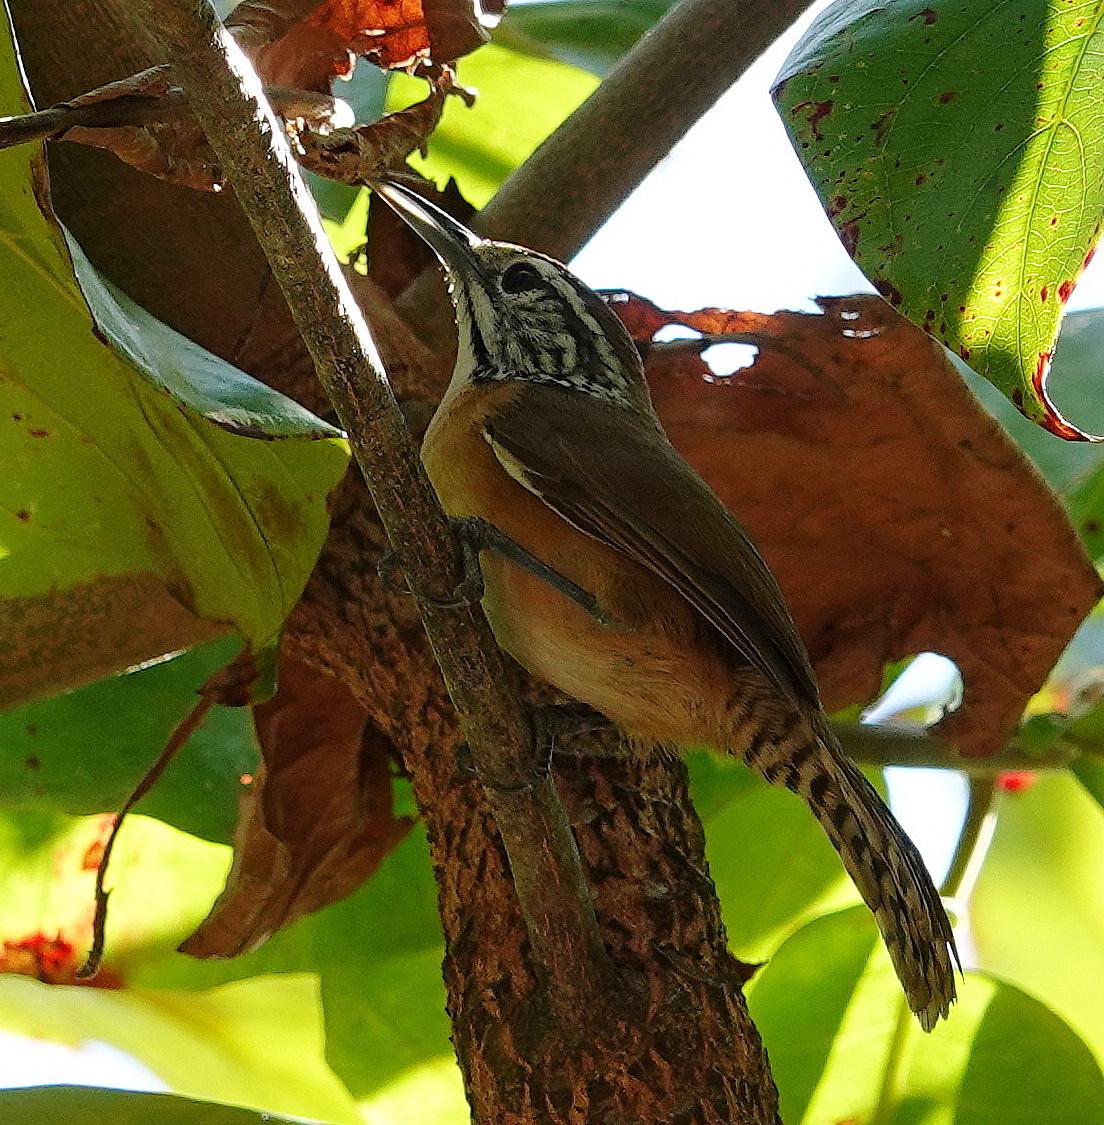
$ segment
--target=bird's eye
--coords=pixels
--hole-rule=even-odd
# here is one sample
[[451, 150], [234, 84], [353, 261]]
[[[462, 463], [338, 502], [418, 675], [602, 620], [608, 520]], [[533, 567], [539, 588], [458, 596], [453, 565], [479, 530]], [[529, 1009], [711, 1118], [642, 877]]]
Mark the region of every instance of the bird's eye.
[[500, 284], [503, 291], [509, 293], [519, 293], [544, 288], [544, 279], [540, 272], [533, 265], [523, 262], [517, 262], [508, 267], [501, 276]]

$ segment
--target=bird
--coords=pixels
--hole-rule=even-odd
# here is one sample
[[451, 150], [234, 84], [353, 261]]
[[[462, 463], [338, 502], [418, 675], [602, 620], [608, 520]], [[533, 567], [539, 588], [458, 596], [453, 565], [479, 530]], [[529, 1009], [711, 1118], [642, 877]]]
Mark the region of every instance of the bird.
[[806, 801], [876, 920], [909, 1005], [924, 1030], [931, 1030], [954, 1002], [957, 950], [943, 903], [916, 848], [865, 776], [844, 753], [822, 707], [810, 659], [772, 573], [739, 522], [670, 443], [652, 406], [639, 352], [622, 323], [602, 298], [553, 258], [520, 246], [482, 238], [404, 183], [388, 178], [374, 182], [374, 191], [426, 242], [445, 268], [459, 338], [453, 375], [423, 438], [422, 461], [448, 516], [489, 525], [520, 550], [482, 550], [482, 603], [497, 643], [527, 670], [604, 715], [635, 745], [708, 749], [741, 759], [768, 782], [788, 787]]

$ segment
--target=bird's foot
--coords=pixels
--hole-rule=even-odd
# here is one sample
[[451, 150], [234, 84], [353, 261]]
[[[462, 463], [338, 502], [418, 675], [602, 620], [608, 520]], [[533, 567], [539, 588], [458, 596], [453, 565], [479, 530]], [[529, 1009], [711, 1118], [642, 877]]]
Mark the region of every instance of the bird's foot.
[[462, 742], [458, 745], [455, 758], [457, 770], [466, 776], [479, 778], [499, 792], [515, 794], [529, 791], [546, 777], [551, 769], [552, 759], [558, 739], [580, 733], [610, 729], [613, 725], [606, 715], [578, 701], [569, 703], [528, 705], [528, 711], [533, 741], [534, 759], [530, 775], [520, 782], [507, 786], [491, 783], [482, 778], [467, 742]]
[[557, 739], [581, 733], [611, 729], [613, 725], [606, 715], [584, 703], [574, 702], [530, 705], [530, 719], [537, 750], [547, 746], [547, 756], [550, 761]]
[[[459, 544], [461, 555], [462, 578], [449, 598], [440, 599], [424, 594], [420, 597], [439, 609], [459, 609], [480, 601], [484, 592], [484, 582], [478, 556], [479, 550], [478, 535], [469, 531], [468, 524], [474, 522], [485, 522], [461, 517], [447, 517]], [[384, 588], [394, 594], [411, 595], [411, 590], [400, 570], [395, 552], [389, 548], [383, 552], [377, 563], [377, 574]]]

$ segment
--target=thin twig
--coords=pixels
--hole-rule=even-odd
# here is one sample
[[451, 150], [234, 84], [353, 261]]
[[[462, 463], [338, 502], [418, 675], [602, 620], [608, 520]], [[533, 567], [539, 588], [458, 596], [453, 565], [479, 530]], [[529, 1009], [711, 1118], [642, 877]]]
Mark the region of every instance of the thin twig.
[[[0, 118], [0, 149], [48, 139], [62, 139], [69, 130], [77, 127], [92, 130], [167, 124], [188, 119], [193, 115], [182, 89], [170, 87], [162, 94], [123, 93], [103, 100], [60, 104], [29, 114]], [[314, 124], [325, 123], [333, 113], [334, 99], [314, 92], [280, 87], [266, 87], [265, 92], [269, 102], [280, 116], [289, 119], [306, 117]], [[123, 86], [120, 81], [110, 87]]]
[[172, 760], [204, 720], [216, 702], [214, 695], [207, 695], [200, 698], [192, 709], [174, 729], [161, 753], [142, 778], [117, 813], [98, 865], [95, 883], [95, 911], [92, 926], [92, 942], [84, 964], [77, 970], [76, 977], [81, 981], [95, 976], [101, 965], [105, 939], [107, 909], [110, 892], [105, 889], [105, 879], [112, 853], [120, 830], [127, 816], [136, 804], [152, 789]]
[[992, 810], [996, 793], [995, 777], [977, 777], [969, 779], [966, 817], [946, 875], [941, 888], [941, 895], [946, 898], [956, 898], [962, 890], [965, 877], [977, 859], [978, 847], [987, 847], [989, 837], [982, 831]]
[[531, 734], [522, 703], [505, 689], [501, 657], [479, 605], [453, 610], [440, 609], [461, 582], [460, 553], [422, 467], [364, 320], [347, 287], [275, 118], [258, 100], [261, 86], [231, 37], [222, 29], [205, 0], [145, 0], [149, 21], [171, 53], [176, 74], [272, 266], [314, 362], [319, 377], [346, 431], [410, 589], [418, 600], [428, 634], [459, 716], [507, 854], [539, 970], [548, 977], [551, 999], [563, 1018], [588, 1019], [606, 990], [607, 962], [570, 828], [551, 778], [546, 774], [530, 786], [534, 758]]
[[842, 745], [850, 757], [861, 764], [876, 766], [898, 766], [918, 768], [948, 768], [981, 778], [990, 778], [1006, 770], [1051, 770], [1067, 768], [1078, 752], [1060, 743], [1043, 751], [1032, 751], [1012, 740], [997, 754], [982, 758], [968, 758], [958, 754], [952, 745], [931, 736], [922, 730], [911, 728], [851, 723], [838, 723], [833, 725]]

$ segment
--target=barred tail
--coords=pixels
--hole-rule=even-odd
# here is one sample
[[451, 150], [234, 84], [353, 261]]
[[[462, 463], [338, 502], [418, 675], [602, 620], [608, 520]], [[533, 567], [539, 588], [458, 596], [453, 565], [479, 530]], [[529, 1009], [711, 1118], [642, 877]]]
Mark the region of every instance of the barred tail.
[[956, 994], [953, 966], [959, 962], [951, 928], [937, 891], [918, 852], [871, 784], [845, 755], [827, 724], [817, 720], [815, 733], [803, 719], [787, 736], [776, 740], [769, 737], [753, 738], [745, 753], [746, 761], [772, 783], [784, 785], [803, 797], [822, 826], [865, 902], [872, 910], [910, 1006], [925, 1031], [930, 1031], [940, 1017], [946, 1017]]

